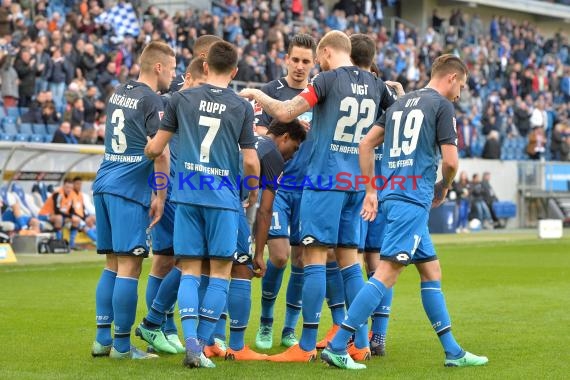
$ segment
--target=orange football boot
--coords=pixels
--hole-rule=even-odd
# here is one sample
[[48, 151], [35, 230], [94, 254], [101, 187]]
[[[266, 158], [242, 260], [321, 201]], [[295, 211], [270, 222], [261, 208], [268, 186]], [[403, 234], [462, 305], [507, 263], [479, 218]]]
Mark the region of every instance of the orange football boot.
[[318, 349], [325, 349], [330, 341], [332, 341], [332, 340], [338, 331], [340, 327], [339, 325], [333, 324], [332, 326], [327, 332], [325, 336], [321, 341], [317, 342], [316, 347]]
[[316, 360], [317, 356], [317, 350], [305, 351], [301, 348], [299, 344], [296, 344], [285, 351], [279, 354], [273, 355], [268, 357], [267, 360], [274, 362], [311, 362]]

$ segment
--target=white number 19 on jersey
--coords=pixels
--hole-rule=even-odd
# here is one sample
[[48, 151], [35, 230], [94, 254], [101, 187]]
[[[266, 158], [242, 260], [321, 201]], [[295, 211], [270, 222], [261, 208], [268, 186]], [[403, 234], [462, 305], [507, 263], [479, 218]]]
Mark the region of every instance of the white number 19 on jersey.
[[403, 151], [404, 155], [411, 155], [415, 150], [417, 146], [419, 135], [423, 121], [424, 115], [422, 111], [418, 109], [413, 109], [406, 117], [404, 125], [403, 136], [401, 143], [400, 142], [400, 128], [403, 111], [397, 111], [392, 114], [392, 119], [394, 122], [394, 131], [392, 148], [390, 150], [390, 157], [399, 157]]

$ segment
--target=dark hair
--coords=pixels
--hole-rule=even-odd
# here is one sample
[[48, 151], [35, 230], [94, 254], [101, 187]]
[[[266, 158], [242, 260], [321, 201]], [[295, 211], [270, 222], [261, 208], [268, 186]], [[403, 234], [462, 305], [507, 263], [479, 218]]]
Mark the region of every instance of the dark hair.
[[441, 76], [453, 73], [456, 73], [460, 75], [468, 75], [468, 69], [463, 61], [458, 57], [452, 54], [445, 54], [436, 58], [432, 66], [431, 75], [432, 79], [434, 77]]
[[191, 75], [193, 79], [201, 77], [205, 77], [206, 75], [204, 71], [204, 65], [205, 59], [201, 57], [196, 57], [191, 61], [186, 70], [186, 71], [185, 75], [189, 74]]
[[65, 178], [63, 183], [65, 184], [70, 183], [72, 184], [73, 183], [72, 179], [68, 178]]
[[306, 137], [306, 133], [305, 129], [301, 124], [297, 118], [292, 121], [287, 123], [278, 121], [277, 119], [273, 119], [268, 128], [268, 133], [269, 133], [277, 137], [288, 133], [292, 140], [303, 142]]
[[82, 181], [82, 178], [79, 176], [75, 176], [77, 177], [74, 177], [72, 181], [74, 182], [78, 181]]
[[209, 51], [207, 58], [207, 62], [210, 69], [214, 72], [218, 74], [223, 74], [230, 73], [233, 69], [237, 67], [238, 57], [237, 51], [235, 47], [228, 42], [224, 41], [220, 41], [212, 45]]
[[353, 63], [357, 66], [361, 68], [370, 68], [373, 64], [376, 53], [376, 49], [374, 41], [367, 35], [363, 34], [354, 34], [350, 36], [351, 46], [351, 52], [350, 57]]
[[370, 70], [376, 77], [380, 78], [382, 75], [379, 68], [378, 67], [376, 63], [377, 62], [372, 62], [372, 65], [370, 66]]
[[296, 34], [289, 42], [288, 50], [288, 54], [291, 54], [293, 48], [298, 47], [312, 50], [314, 57], [316, 54], [316, 43], [313, 37], [307, 34]]
[[193, 49], [193, 53], [195, 57], [199, 57], [201, 55], [204, 57], [206, 57], [212, 45], [217, 42], [224, 41], [220, 37], [213, 35], [203, 35], [196, 39]]

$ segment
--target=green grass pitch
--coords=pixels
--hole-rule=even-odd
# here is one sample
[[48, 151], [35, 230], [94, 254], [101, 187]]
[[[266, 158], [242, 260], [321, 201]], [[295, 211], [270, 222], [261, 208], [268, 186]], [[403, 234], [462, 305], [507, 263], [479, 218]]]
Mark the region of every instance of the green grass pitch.
[[[407, 268], [396, 286], [388, 337], [387, 356], [367, 362], [368, 369], [356, 373], [328, 368], [321, 362], [302, 364], [284, 364], [261, 362], [227, 362], [216, 359], [217, 369], [188, 370], [181, 365], [182, 356], [165, 356], [153, 361], [112, 361], [106, 358], [93, 359], [89, 354], [94, 335], [94, 289], [103, 264], [93, 253], [74, 253], [62, 256], [19, 256], [19, 264], [0, 266], [0, 379], [114, 379], [127, 378], [164, 379], [168, 378], [263, 379], [342, 379], [346, 378], [373, 379], [560, 379], [570, 379], [570, 231], [565, 230], [567, 237], [562, 240], [538, 240], [535, 233], [500, 234], [496, 233], [444, 236], [436, 236], [435, 240], [443, 270], [443, 288], [452, 320], [454, 334], [463, 347], [471, 352], [488, 356], [490, 361], [486, 367], [472, 368], [443, 368], [443, 350], [424, 313], [419, 295], [418, 275], [413, 267]], [[254, 279], [252, 316], [245, 343], [253, 346], [255, 333], [258, 326], [260, 281]], [[284, 287], [276, 304], [275, 342], [279, 343], [284, 311]], [[144, 314], [144, 293], [149, 264], [147, 260], [139, 287], [139, 308], [136, 320], [140, 321]], [[330, 326], [330, 313], [325, 305], [319, 333], [319, 339]], [[133, 343], [139, 347], [146, 347], [133, 333]], [[277, 346], [270, 353], [276, 353], [284, 349]]]

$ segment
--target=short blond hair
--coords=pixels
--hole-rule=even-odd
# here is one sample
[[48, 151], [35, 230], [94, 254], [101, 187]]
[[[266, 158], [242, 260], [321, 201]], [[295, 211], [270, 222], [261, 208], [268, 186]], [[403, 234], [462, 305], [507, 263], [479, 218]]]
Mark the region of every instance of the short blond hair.
[[195, 57], [203, 56], [204, 60], [207, 56], [210, 48], [217, 42], [223, 41], [223, 39], [215, 35], [202, 35], [196, 40], [193, 49], [194, 58]]
[[166, 65], [168, 57], [175, 57], [175, 53], [173, 49], [167, 44], [163, 42], [159, 41], [152, 41], [145, 47], [140, 57], [141, 72], [145, 72], [147, 73], [152, 71], [156, 63], [160, 63]]
[[469, 71], [467, 67], [463, 61], [458, 57], [452, 54], [444, 54], [436, 58], [436, 59], [432, 65], [431, 73], [431, 77], [437, 77], [444, 76], [448, 74], [456, 73], [459, 75], [468, 75]]
[[334, 30], [330, 31], [323, 36], [318, 45], [317, 50], [320, 50], [326, 47], [332, 48], [332, 49], [340, 52], [344, 52], [350, 55], [352, 47], [350, 39], [345, 33], [338, 31]]

